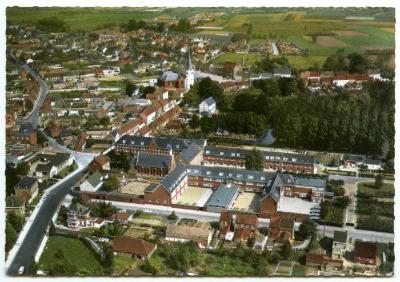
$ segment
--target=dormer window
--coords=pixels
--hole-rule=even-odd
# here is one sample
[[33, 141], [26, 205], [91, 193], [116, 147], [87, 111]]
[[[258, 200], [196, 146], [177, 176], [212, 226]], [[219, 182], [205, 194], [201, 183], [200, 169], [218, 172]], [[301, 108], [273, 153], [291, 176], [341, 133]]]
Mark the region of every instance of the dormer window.
[[224, 152], [220, 152], [220, 155], [224, 155]]
[[209, 175], [211, 174], [211, 171], [207, 171], [206, 174]]
[[142, 147], [144, 144], [144, 142], [141, 142]]
[[295, 162], [297, 161], [297, 158], [292, 158], [292, 161]]
[[248, 179], [253, 179], [253, 175], [248, 175]]
[[266, 156], [265, 159], [268, 160], [271, 158], [268, 156]]
[[211, 152], [208, 150], [206, 150], [206, 154], [209, 154]]
[[219, 172], [219, 176], [223, 176], [225, 174], [223, 172]]

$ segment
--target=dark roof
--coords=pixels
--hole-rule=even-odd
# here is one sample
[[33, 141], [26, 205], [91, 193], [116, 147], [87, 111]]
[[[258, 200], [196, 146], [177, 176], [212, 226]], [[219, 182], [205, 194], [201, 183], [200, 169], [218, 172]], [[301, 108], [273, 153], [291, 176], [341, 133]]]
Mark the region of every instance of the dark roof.
[[34, 132], [34, 128], [33, 128], [32, 124], [28, 123], [23, 123], [22, 125], [21, 123], [19, 130], [16, 134], [17, 136], [21, 136], [21, 137], [25, 136], [29, 136]]
[[151, 184], [144, 189], [144, 192], [152, 192], [155, 188], [159, 187], [159, 184], [151, 183], [153, 184]]
[[100, 173], [96, 172], [94, 173], [88, 177], [86, 181], [90, 183], [89, 184], [93, 187], [97, 187], [101, 182], [102, 184], [102, 175]]
[[236, 185], [225, 184], [221, 184], [215, 191], [211, 196], [207, 202], [206, 206], [211, 206], [215, 207], [228, 208], [232, 202], [236, 197], [239, 191], [239, 187]]
[[25, 176], [16, 184], [15, 189], [31, 189], [31, 187], [35, 185], [38, 181], [38, 179], [33, 177]]
[[335, 242], [346, 243], [347, 241], [347, 231], [334, 231], [333, 241]]
[[162, 73], [158, 76], [159, 81], [160, 80], [165, 81], [174, 81], [178, 80], [179, 76], [179, 74], [172, 71], [166, 71]]
[[181, 151], [188, 147], [191, 144], [199, 145], [200, 146], [204, 146], [206, 140], [202, 139], [184, 139], [164, 137], [147, 137], [141, 136], [123, 135], [116, 143], [116, 145], [120, 145], [136, 147], [141, 148], [147, 147], [153, 139], [154, 140], [158, 148], [167, 150], [171, 148], [177, 151]]
[[216, 102], [213, 98], [214, 97], [208, 97], [207, 99], [203, 100], [202, 104], [203, 103], [205, 103], [210, 106], [217, 103]]
[[180, 152], [180, 156], [183, 161], [188, 163], [194, 159], [198, 154], [201, 150], [201, 149], [199, 146], [192, 143], [187, 147]]
[[132, 163], [136, 166], [148, 167], [159, 168], [168, 168], [170, 165], [172, 160], [172, 156], [168, 155], [161, 155], [155, 154], [141, 153], [139, 152], [136, 158], [132, 159], [131, 165]]
[[355, 257], [359, 257], [371, 259], [375, 259], [377, 256], [377, 244], [374, 242], [367, 242], [361, 241], [357, 241], [355, 242], [354, 255]]
[[183, 178], [187, 176], [187, 172], [186, 169], [182, 164], [178, 164], [174, 170], [173, 170], [168, 174], [160, 181], [160, 185], [161, 185], [170, 193], [172, 193], [177, 187], [182, 180]]
[[261, 182], [267, 185], [271, 184], [277, 173], [259, 171], [240, 169], [225, 167], [213, 167], [205, 166], [187, 165], [187, 170], [189, 175], [197, 176], [201, 176], [210, 178], [221, 179], [230, 179], [239, 181], [254, 182]]
[[50, 172], [51, 170], [54, 166], [53, 164], [38, 164], [36, 167], [36, 171], [39, 172]]
[[[278, 162], [296, 163], [303, 164], [315, 164], [315, 158], [314, 156], [299, 154], [278, 152], [260, 151], [264, 158], [264, 160]], [[247, 155], [252, 151], [238, 148], [206, 146], [204, 149], [204, 155], [235, 158], [245, 159]]]
[[322, 179], [314, 178], [306, 178], [294, 177], [294, 185], [299, 186], [313, 187], [314, 188], [325, 189], [326, 181]]
[[156, 247], [157, 246], [153, 244], [138, 238], [134, 238], [126, 236], [118, 236], [120, 237], [115, 237], [113, 240], [112, 247], [115, 252], [127, 253], [132, 254], [144, 256], [147, 256], [153, 252]]
[[70, 158], [70, 154], [66, 153], [58, 153], [54, 154], [40, 154], [39, 156], [40, 158], [48, 160], [50, 162], [55, 166], [58, 166], [65, 162]]

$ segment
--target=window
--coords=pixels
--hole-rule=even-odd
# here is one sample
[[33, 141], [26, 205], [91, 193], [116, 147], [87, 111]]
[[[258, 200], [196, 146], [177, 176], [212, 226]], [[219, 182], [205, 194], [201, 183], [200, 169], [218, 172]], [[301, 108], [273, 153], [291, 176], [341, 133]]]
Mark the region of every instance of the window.
[[220, 152], [220, 155], [224, 155], [224, 152]]

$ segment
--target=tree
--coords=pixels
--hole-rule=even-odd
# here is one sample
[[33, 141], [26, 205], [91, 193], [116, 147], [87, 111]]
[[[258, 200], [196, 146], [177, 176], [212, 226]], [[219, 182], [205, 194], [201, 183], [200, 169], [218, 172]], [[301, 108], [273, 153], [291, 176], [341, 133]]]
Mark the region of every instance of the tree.
[[113, 266], [114, 260], [114, 256], [113, 251], [111, 247], [112, 246], [107, 245], [103, 247], [104, 258], [103, 262], [103, 266], [108, 267], [109, 267]]
[[254, 148], [246, 157], [245, 162], [245, 168], [249, 170], [259, 170], [259, 171], [263, 170], [264, 164], [264, 159], [262, 153]]
[[6, 241], [5, 248], [6, 252], [10, 251], [14, 245], [17, 239], [17, 235], [16, 231], [13, 226], [9, 223], [7, 221], [6, 226]]
[[281, 260], [286, 260], [290, 257], [292, 249], [292, 247], [289, 241], [287, 240], [285, 240], [281, 246], [280, 249], [279, 253]]
[[34, 257], [32, 257], [31, 264], [28, 274], [32, 276], [36, 276], [37, 274], [37, 272], [39, 269], [38, 265], [35, 260]]
[[136, 91], [138, 87], [134, 84], [128, 81], [125, 81], [126, 86], [125, 89], [125, 94], [130, 97], [132, 96], [135, 91]]
[[178, 217], [175, 213], [175, 211], [171, 211], [173, 212], [167, 217], [169, 220], [176, 221], [178, 220]]
[[209, 97], [213, 97], [217, 104], [221, 101], [223, 94], [223, 87], [217, 82], [212, 80], [208, 77], [206, 77], [199, 82], [198, 87], [198, 93], [201, 100], [205, 99]]
[[159, 272], [158, 268], [148, 260], [144, 260], [146, 261], [141, 265], [141, 269], [145, 272], [150, 273], [153, 275], [157, 275]]
[[112, 216], [114, 214], [115, 210], [115, 209], [111, 204], [111, 203], [100, 202], [98, 203], [94, 203], [90, 205], [90, 208], [93, 215], [95, 217], [107, 218]]
[[302, 241], [308, 238], [313, 234], [316, 232], [316, 228], [315, 223], [307, 219], [303, 221], [299, 227], [299, 228], [295, 233], [296, 240]]
[[375, 177], [375, 187], [378, 188], [382, 188], [383, 186], [383, 175], [381, 174], [377, 174]]
[[352, 53], [347, 56], [349, 63], [348, 68], [350, 73], [365, 73], [369, 68], [370, 64], [367, 58], [367, 57], [357, 53]]
[[120, 182], [118, 178], [114, 176], [110, 176], [104, 181], [103, 185], [103, 189], [106, 191], [113, 191], [118, 189], [120, 184]]
[[18, 182], [19, 182], [20, 178], [17, 174], [17, 170], [14, 168], [8, 165], [6, 165], [5, 177], [6, 179], [6, 196], [9, 196], [15, 193], [14, 188]]
[[17, 233], [21, 231], [23, 227], [25, 222], [25, 218], [24, 217], [20, 215], [15, 213], [16, 212], [12, 212], [8, 214], [7, 215], [7, 222], [11, 224]]
[[25, 176], [29, 173], [30, 167], [28, 163], [24, 162], [23, 162], [19, 164], [16, 169], [16, 173], [21, 176]]

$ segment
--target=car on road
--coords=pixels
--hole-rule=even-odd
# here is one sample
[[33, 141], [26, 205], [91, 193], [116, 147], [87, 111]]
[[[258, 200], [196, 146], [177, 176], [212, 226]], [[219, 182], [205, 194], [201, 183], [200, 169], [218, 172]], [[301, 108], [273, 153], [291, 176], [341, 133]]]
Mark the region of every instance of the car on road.
[[20, 266], [18, 270], [18, 274], [20, 275], [24, 274], [24, 266]]

